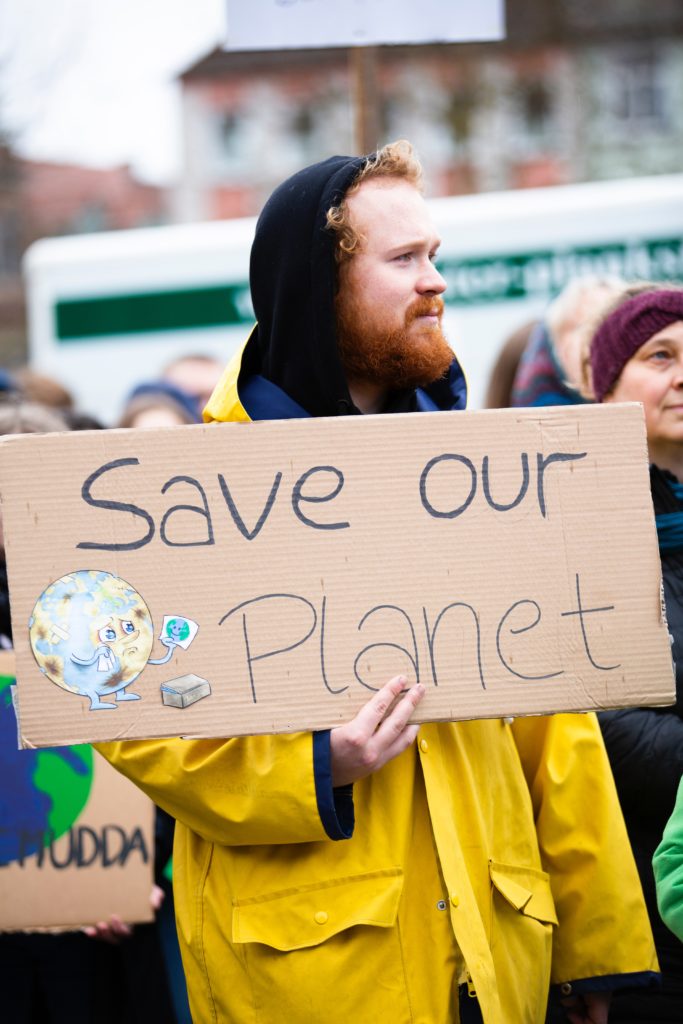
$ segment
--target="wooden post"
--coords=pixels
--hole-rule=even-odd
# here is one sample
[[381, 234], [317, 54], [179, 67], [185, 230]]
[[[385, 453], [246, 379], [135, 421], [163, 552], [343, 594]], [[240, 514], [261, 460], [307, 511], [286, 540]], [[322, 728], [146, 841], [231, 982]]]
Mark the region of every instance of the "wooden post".
[[376, 150], [380, 141], [379, 109], [377, 83], [377, 46], [360, 46], [351, 48], [349, 52], [349, 65], [354, 105], [354, 145], [358, 155], [368, 154]]

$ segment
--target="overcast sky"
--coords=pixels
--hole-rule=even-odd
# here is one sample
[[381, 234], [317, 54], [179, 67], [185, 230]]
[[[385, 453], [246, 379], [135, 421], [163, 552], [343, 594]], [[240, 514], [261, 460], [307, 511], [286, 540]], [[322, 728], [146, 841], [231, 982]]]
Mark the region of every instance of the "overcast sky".
[[17, 150], [28, 158], [102, 166], [130, 163], [138, 176], [150, 182], [169, 183], [178, 171], [180, 158], [179, 91], [174, 77], [226, 38], [226, 0], [0, 0], [0, 126], [13, 134]]

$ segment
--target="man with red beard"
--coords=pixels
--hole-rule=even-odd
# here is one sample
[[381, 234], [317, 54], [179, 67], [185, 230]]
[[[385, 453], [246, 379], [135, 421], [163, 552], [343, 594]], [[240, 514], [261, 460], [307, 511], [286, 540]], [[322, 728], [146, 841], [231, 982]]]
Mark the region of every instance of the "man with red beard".
[[361, 175], [338, 208], [328, 213], [328, 225], [340, 236], [336, 254], [338, 262], [338, 286], [335, 304], [338, 351], [354, 403], [361, 412], [383, 412], [389, 396], [427, 386], [444, 377], [455, 358], [441, 330], [445, 282], [433, 264], [440, 243], [416, 183], [407, 178], [373, 175], [366, 180]]
[[[177, 819], [174, 864], [176, 909], [193, 1019], [236, 1024], [387, 1024], [542, 1024], [551, 982], [570, 1000], [570, 1021], [605, 1024], [610, 989], [618, 984], [647, 985], [658, 971], [649, 925], [597, 722], [589, 715], [429, 724], [410, 723], [425, 687], [398, 675], [378, 691], [349, 723], [331, 731], [211, 740], [138, 741], [98, 745], [101, 751]], [[443, 280], [433, 264], [440, 242], [419, 189], [420, 168], [409, 144], [395, 143], [366, 158], [334, 157], [300, 171], [277, 188], [258, 219], [249, 276], [258, 324], [219, 382], [204, 418], [221, 421], [463, 409], [465, 378], [441, 331]]]

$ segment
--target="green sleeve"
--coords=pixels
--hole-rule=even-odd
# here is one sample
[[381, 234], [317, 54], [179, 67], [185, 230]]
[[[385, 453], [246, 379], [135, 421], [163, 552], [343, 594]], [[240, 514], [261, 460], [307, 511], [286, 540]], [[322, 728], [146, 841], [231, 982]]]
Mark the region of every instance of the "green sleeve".
[[664, 922], [679, 939], [683, 942], [683, 778], [679, 784], [676, 803], [672, 814], [665, 828], [663, 837], [654, 855], [653, 862], [659, 911]]

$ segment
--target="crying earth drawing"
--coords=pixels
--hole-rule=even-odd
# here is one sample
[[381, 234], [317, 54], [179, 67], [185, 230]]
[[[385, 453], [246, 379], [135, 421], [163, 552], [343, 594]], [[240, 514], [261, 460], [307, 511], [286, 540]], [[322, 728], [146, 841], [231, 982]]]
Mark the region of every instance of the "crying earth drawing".
[[29, 621], [29, 634], [32, 651], [42, 673], [61, 688], [89, 699], [91, 710], [115, 709], [117, 704], [101, 699], [114, 695], [116, 702], [140, 700], [140, 694], [127, 691], [147, 665], [160, 665], [169, 661], [177, 647], [187, 648], [197, 631], [197, 624], [177, 616], [165, 623], [159, 640], [167, 649], [163, 657], [150, 658], [154, 642], [154, 628], [149, 608], [140, 594], [126, 581], [108, 572], [88, 569], [72, 572], [51, 583], [38, 598]]

